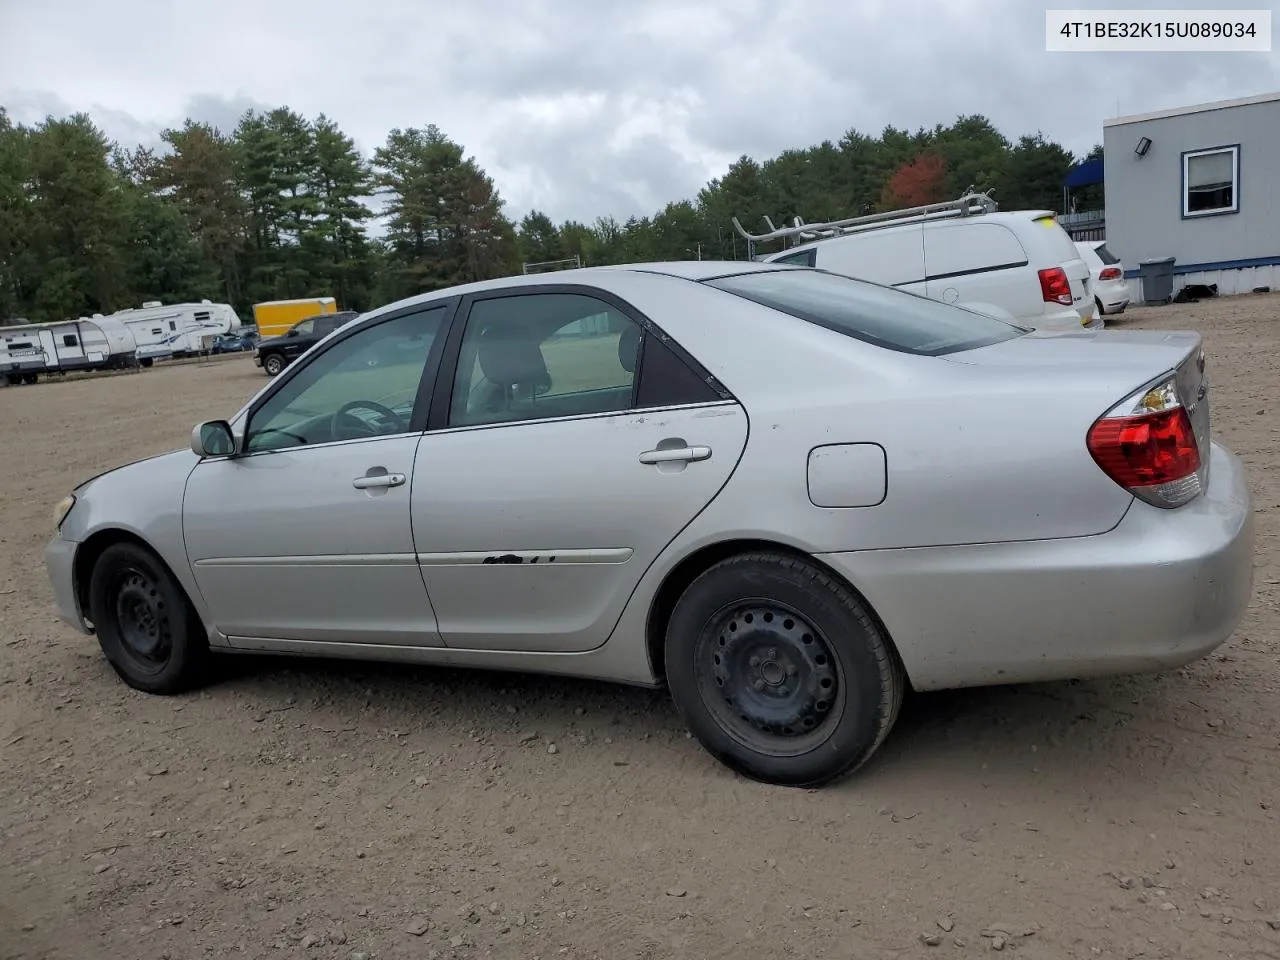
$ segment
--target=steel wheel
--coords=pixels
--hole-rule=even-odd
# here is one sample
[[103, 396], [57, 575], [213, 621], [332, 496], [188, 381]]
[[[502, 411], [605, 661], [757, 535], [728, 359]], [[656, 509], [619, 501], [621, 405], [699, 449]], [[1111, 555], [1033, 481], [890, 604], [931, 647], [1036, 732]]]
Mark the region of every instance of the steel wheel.
[[824, 635], [794, 609], [777, 602], [759, 601], [726, 608], [710, 621], [699, 637], [696, 652], [699, 690], [707, 706], [727, 734], [754, 751], [777, 757], [795, 756], [813, 750], [831, 735], [843, 712], [843, 691], [838, 660]]
[[176, 579], [155, 554], [140, 545], [123, 541], [106, 547], [94, 563], [88, 587], [89, 614], [105, 657], [119, 676], [131, 687], [153, 693], [175, 693], [188, 688], [207, 675], [208, 636]]
[[156, 582], [144, 572], [127, 566], [118, 572], [115, 588], [115, 628], [118, 632], [122, 649], [134, 662], [141, 672], [153, 675], [162, 671], [168, 662], [172, 652], [173, 631], [169, 612]]
[[719, 561], [693, 580], [680, 596], [666, 624], [664, 649], [666, 678], [678, 710], [701, 745], [725, 765], [749, 778], [780, 785], [810, 787], [823, 785], [859, 767], [877, 750], [896, 720], [906, 685], [900, 661], [871, 612], [852, 589], [812, 561], [783, 553], [754, 552]]

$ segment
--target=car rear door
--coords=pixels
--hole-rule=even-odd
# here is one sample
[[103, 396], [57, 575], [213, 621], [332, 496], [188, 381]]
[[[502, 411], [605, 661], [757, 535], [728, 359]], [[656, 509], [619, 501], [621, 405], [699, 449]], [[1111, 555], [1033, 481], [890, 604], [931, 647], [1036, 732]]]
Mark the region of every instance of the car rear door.
[[738, 463], [747, 435], [747, 414], [693, 361], [624, 302], [590, 287], [520, 288], [464, 301], [446, 352], [431, 411], [431, 429], [420, 441], [414, 467], [412, 522], [418, 558], [445, 645], [458, 648], [537, 652], [574, 652], [595, 648], [607, 640], [642, 575], [674, 537], [719, 493]]

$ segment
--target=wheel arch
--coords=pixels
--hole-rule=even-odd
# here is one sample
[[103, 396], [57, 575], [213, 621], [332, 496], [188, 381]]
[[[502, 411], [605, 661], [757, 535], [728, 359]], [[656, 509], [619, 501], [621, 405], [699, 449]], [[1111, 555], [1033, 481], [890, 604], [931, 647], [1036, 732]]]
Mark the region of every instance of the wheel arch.
[[703, 573], [718, 563], [735, 556], [748, 553], [769, 552], [803, 561], [817, 568], [854, 594], [877, 626], [892, 656], [896, 658], [909, 688], [911, 681], [893, 638], [879, 615], [861, 591], [839, 572], [803, 550], [781, 542], [765, 539], [733, 539], [703, 546], [682, 559], [663, 579], [650, 606], [646, 623], [645, 640], [651, 671], [660, 684], [665, 685], [665, 635], [670, 618], [681, 595]]
[[85, 539], [76, 550], [73, 566], [73, 580], [76, 598], [82, 618], [88, 620], [89, 604], [89, 585], [93, 569], [103, 552], [111, 546], [121, 543], [128, 543], [148, 551], [172, 578], [188, 604], [191, 614], [199, 621], [198, 609], [182, 579], [157, 548], [135, 532], [123, 528], [113, 527], [98, 530]]

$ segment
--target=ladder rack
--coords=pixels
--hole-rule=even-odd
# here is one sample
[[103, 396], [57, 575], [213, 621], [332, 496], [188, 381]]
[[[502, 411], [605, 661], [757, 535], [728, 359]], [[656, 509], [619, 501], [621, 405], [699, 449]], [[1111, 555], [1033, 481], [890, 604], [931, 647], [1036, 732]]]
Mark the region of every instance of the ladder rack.
[[748, 243], [748, 259], [755, 260], [755, 244], [773, 240], [794, 238], [806, 242], [866, 230], [926, 221], [992, 213], [998, 211], [998, 203], [990, 196], [991, 190], [979, 194], [972, 186], [958, 199], [828, 222], [807, 224], [798, 216], [794, 218], [794, 226], [777, 228], [767, 215], [762, 218], [769, 229], [763, 234], [752, 234], [743, 228], [737, 217], [731, 218], [735, 229]]

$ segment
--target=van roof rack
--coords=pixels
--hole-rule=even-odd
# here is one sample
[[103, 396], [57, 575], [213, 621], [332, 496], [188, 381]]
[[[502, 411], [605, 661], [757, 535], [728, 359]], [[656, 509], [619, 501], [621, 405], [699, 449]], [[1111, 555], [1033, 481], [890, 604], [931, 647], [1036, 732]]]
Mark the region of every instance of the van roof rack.
[[998, 204], [991, 196], [991, 190], [979, 194], [971, 185], [959, 199], [821, 223], [806, 224], [801, 217], [795, 216], [793, 227], [776, 228], [768, 215], [762, 218], [769, 229], [763, 234], [752, 234], [743, 228], [736, 216], [732, 218], [733, 226], [748, 243], [748, 258], [755, 260], [755, 244], [773, 240], [794, 238], [801, 242], [808, 242], [860, 231], [929, 220], [978, 215], [997, 212]]

